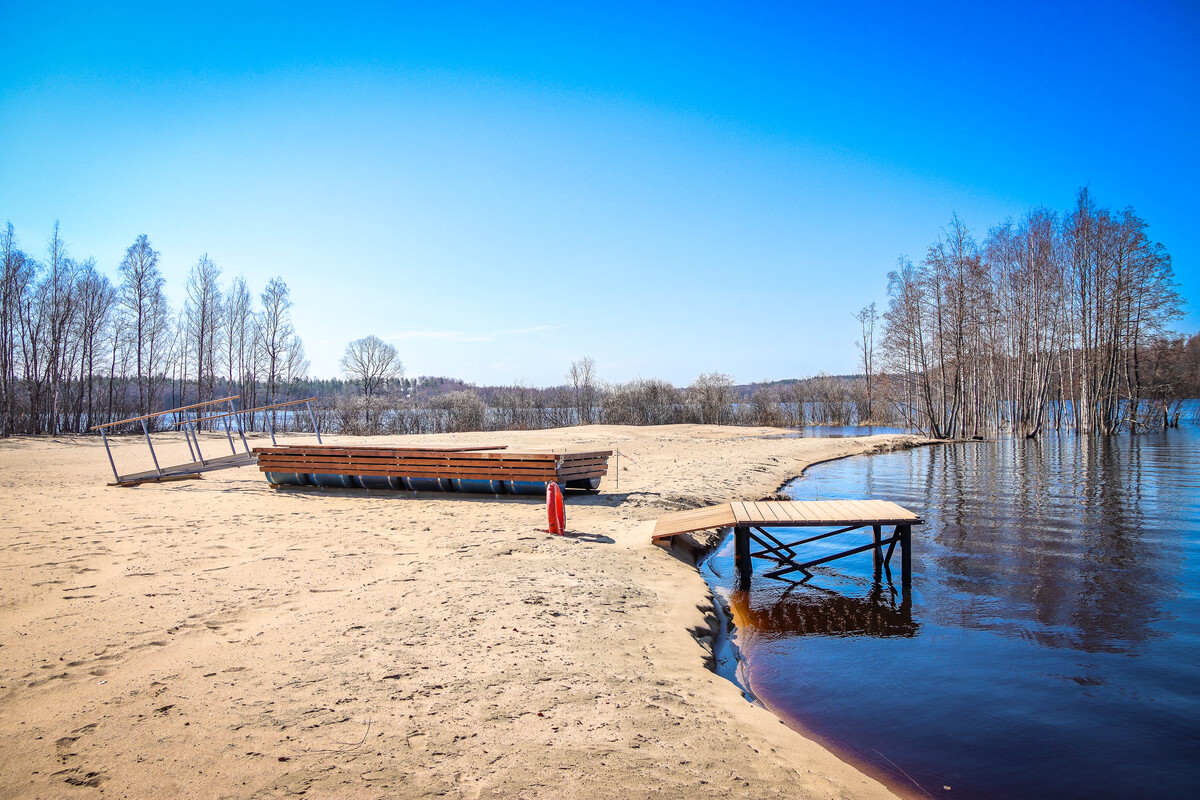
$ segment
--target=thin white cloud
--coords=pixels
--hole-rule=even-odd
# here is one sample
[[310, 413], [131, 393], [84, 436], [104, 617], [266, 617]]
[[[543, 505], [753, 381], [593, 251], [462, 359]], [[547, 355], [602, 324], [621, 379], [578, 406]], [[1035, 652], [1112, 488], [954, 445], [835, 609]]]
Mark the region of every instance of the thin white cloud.
[[539, 325], [531, 327], [480, 333], [475, 333], [460, 331], [416, 330], [392, 332], [383, 338], [392, 341], [422, 339], [466, 343], [488, 342], [507, 337], [518, 336], [556, 330], [561, 326], [551, 325]]

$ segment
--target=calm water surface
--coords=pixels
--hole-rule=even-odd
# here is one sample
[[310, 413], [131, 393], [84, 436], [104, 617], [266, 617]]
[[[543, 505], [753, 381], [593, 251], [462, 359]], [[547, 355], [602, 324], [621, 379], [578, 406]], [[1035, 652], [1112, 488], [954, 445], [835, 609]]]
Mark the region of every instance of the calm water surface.
[[[1168, 433], [1092, 440], [1070, 437], [940, 446], [821, 464], [787, 488], [796, 499], [889, 498], [923, 515], [928, 524], [914, 528], [913, 595], [910, 610], [886, 591], [872, 590], [869, 552], [837, 562], [797, 588], [756, 576], [750, 594], [733, 591], [732, 537], [705, 563], [706, 577], [733, 608], [745, 676], [753, 693], [779, 715], [817, 733], [843, 752], [890, 774], [893, 784], [938, 797], [1023, 798], [1200, 797], [1200, 428], [1190, 425]], [[864, 543], [860, 532], [805, 545], [814, 556]]]

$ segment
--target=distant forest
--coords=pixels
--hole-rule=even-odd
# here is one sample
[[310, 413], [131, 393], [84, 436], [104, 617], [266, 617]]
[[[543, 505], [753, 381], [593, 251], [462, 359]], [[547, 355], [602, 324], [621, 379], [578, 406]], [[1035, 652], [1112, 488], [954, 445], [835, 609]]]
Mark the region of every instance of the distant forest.
[[[10, 222], [0, 236], [0, 435], [85, 433], [91, 426], [230, 395], [239, 395], [241, 409], [315, 396], [314, 415], [322, 430], [359, 434], [528, 429], [599, 423], [639, 425], [687, 423], [781, 426], [873, 424], [909, 427], [944, 438], [994, 436], [1007, 431], [1030, 437], [1056, 427], [1101, 433], [1177, 426], [1185, 398], [1200, 396], [1200, 335], [1184, 338], [1168, 328], [1182, 310], [1168, 254], [1146, 236], [1146, 225], [1130, 208], [1118, 213], [1096, 207], [1085, 189], [1067, 215], [1041, 209], [992, 229], [980, 246], [957, 216], [917, 265], [904, 258], [889, 276], [889, 306], [881, 316], [872, 303], [855, 315], [861, 330], [857, 373], [738, 385], [718, 371], [701, 375], [685, 388], [655, 378], [608, 384], [589, 357], [572, 362], [558, 387], [475, 386], [447, 377], [405, 377], [396, 348], [373, 336], [349, 343], [342, 363], [344, 378], [312, 379], [301, 339], [292, 326], [290, 290], [279, 276], [256, 293], [240, 276], [223, 285], [220, 268], [203, 255], [188, 272], [183, 308], [172, 309], [165, 295], [158, 253], [144, 234], [128, 246], [113, 283], [90, 258], [76, 261], [66, 250], [56, 222], [40, 258], [21, 250]], [[312, 421], [294, 410], [248, 417], [251, 429], [309, 430]], [[149, 423], [166, 428], [179, 419], [157, 418]]]

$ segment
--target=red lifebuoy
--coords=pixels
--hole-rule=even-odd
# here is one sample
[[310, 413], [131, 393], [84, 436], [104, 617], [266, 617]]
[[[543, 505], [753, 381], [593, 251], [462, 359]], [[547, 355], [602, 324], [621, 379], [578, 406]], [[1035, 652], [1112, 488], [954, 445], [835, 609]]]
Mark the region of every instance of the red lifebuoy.
[[565, 535], [565, 511], [562, 493], [558, 483], [550, 482], [547, 486], [547, 508], [549, 532], [556, 535]]

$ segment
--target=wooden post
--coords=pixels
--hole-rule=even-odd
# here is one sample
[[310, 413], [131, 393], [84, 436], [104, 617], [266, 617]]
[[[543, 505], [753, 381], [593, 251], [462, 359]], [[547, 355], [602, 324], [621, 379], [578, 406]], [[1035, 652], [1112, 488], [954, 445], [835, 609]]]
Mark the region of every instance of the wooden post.
[[902, 594], [906, 597], [910, 595], [911, 589], [911, 525], [899, 525], [897, 528], [897, 533], [900, 537], [902, 577]]
[[750, 533], [749, 528], [744, 526], [735, 526], [735, 563], [738, 573], [738, 590], [748, 591], [750, 587], [753, 568], [752, 563]]
[[882, 545], [882, 526], [877, 524], [872, 526], [874, 543], [873, 556], [873, 580], [875, 585], [881, 584], [882, 580], [882, 566], [883, 562]]

